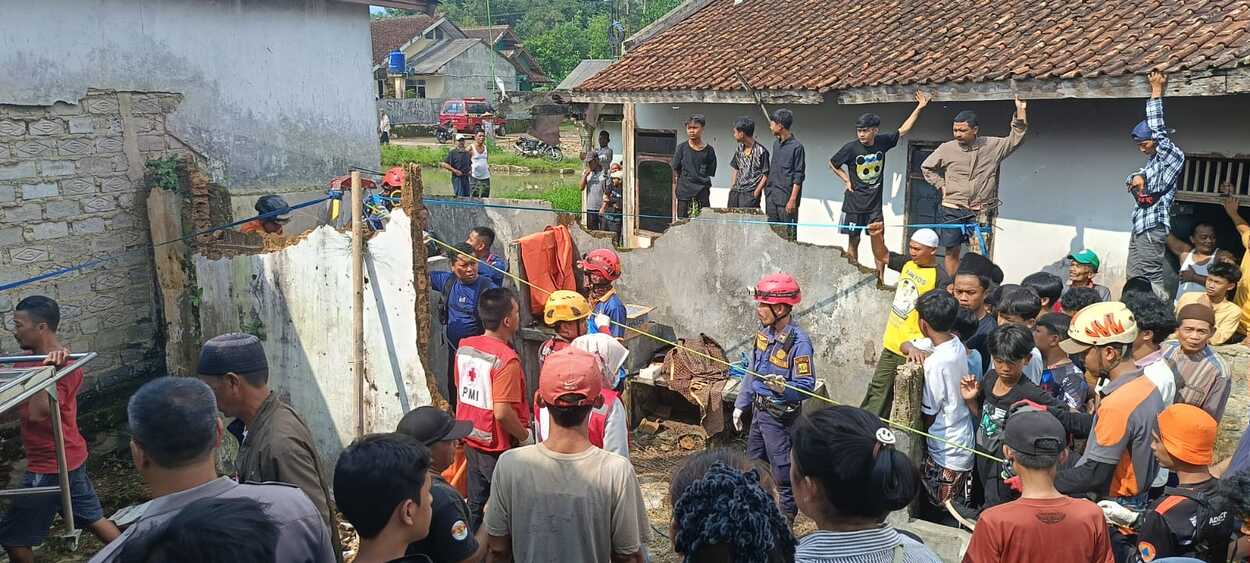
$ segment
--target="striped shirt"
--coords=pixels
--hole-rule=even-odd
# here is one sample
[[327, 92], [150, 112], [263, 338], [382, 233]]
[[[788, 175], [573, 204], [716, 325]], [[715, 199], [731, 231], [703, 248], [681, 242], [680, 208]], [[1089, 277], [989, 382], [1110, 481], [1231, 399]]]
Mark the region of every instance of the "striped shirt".
[[938, 563], [942, 560], [923, 544], [899, 532], [884, 524], [882, 527], [851, 532], [817, 531], [800, 539], [796, 550], [795, 559], [796, 563], [890, 563], [896, 561], [904, 563]]
[[1132, 212], [1133, 234], [1139, 234], [1157, 227], [1170, 228], [1169, 211], [1176, 191], [1177, 181], [1183, 170], [1185, 155], [1170, 139], [1164, 122], [1162, 99], [1152, 98], [1146, 103], [1146, 121], [1152, 132], [1152, 137], [1156, 142], [1156, 153], [1148, 159], [1145, 166], [1128, 177], [1126, 181], [1130, 185], [1135, 176], [1142, 176], [1145, 182], [1143, 190], [1134, 196], [1138, 201]]
[[1194, 355], [1184, 353], [1177, 341], [1168, 341], [1162, 346], [1163, 358], [1173, 361], [1183, 381], [1183, 385], [1178, 388], [1174, 402], [1196, 406], [1204, 410], [1219, 422], [1223, 416], [1231, 390], [1230, 371], [1222, 359], [1208, 346]]

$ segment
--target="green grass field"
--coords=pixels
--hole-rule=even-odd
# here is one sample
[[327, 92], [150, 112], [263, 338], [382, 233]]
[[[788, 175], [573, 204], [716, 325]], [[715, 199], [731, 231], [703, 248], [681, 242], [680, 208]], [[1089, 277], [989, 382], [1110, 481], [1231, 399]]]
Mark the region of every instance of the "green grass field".
[[[507, 165], [528, 167], [532, 172], [558, 172], [562, 170], [579, 170], [582, 164], [575, 158], [565, 157], [562, 161], [552, 162], [544, 159], [521, 156], [512, 151], [510, 147], [506, 149], [498, 146], [488, 140], [489, 160], [492, 165]], [[387, 144], [381, 147], [383, 167], [389, 167], [414, 162], [426, 167], [437, 167], [445, 158], [451, 148], [413, 147]]]

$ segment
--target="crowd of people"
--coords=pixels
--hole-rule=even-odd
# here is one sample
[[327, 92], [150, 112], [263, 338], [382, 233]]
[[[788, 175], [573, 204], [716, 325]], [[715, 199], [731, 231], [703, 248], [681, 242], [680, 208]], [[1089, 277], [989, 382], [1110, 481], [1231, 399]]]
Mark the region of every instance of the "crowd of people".
[[[1199, 223], [1186, 241], [1171, 233], [1168, 211], [1183, 157], [1162, 121], [1163, 74], [1153, 73], [1146, 117], [1130, 134], [1149, 160], [1125, 182], [1135, 202], [1128, 280], [1118, 297], [1096, 280], [1103, 263], [1093, 248], [1069, 254], [1066, 279], [1043, 270], [1007, 284], [1002, 269], [985, 256], [960, 249], [999, 206], [997, 169], [1025, 139], [1028, 103], [1018, 99], [1009, 137], [980, 136], [976, 114], [961, 112], [954, 118], [953, 140], [937, 148], [921, 165], [926, 179], [942, 192], [942, 228], [915, 230], [904, 255], [887, 251], [882, 234], [881, 192], [885, 153], [913, 128], [931, 98], [917, 92], [916, 107], [896, 132], [881, 133], [878, 115], [860, 116], [855, 135], [828, 163], [847, 188], [843, 222], [855, 253], [866, 232], [879, 271], [899, 271], [878, 362], [860, 406], [803, 407], [816, 385], [816, 356], [811, 338], [792, 314], [803, 298], [798, 280], [786, 273], [765, 274], [751, 291], [758, 328], [731, 416], [734, 429], [747, 434], [746, 452], [716, 448], [688, 457], [671, 477], [669, 544], [687, 562], [919, 562], [940, 560], [922, 539], [885, 522], [890, 513], [914, 506], [918, 517], [973, 531], [964, 562], [1065, 560], [1122, 563], [1188, 556], [1204, 561], [1243, 560], [1250, 552], [1250, 439], [1244, 437], [1230, 460], [1215, 460], [1215, 438], [1231, 392], [1230, 370], [1211, 346], [1241, 342], [1250, 332], [1250, 260], [1220, 251], [1213, 226]], [[492, 251], [496, 233], [480, 225], [446, 253], [450, 271], [429, 273], [449, 359], [439, 377], [451, 412], [424, 405], [403, 415], [394, 432], [359, 437], [338, 455], [331, 481], [304, 419], [271, 388], [265, 349], [257, 337], [233, 332], [206, 340], [193, 377], [151, 379], [130, 397], [127, 412], [133, 463], [154, 499], [123, 532], [105, 516], [84, 465], [88, 450], [76, 423], [80, 370], [61, 379], [56, 388], [76, 522], [107, 544], [91, 561], [342, 561], [339, 515], [359, 534], [356, 562], [645, 562], [653, 529], [629, 452], [629, 419], [623, 403], [626, 309], [615, 285], [625, 272], [614, 250], [588, 251], [576, 264], [585, 291], [552, 291], [541, 318], [555, 333], [540, 346], [538, 374], [526, 374], [513, 343], [521, 327], [519, 297], [507, 284], [508, 263]], [[730, 206], [764, 208], [769, 220], [794, 225], [805, 175], [805, 148], [791, 132], [793, 113], [781, 108], [770, 115], [771, 151], [755, 140], [753, 120], [736, 119]], [[718, 158], [702, 137], [706, 119], [694, 114], [672, 159], [680, 216], [706, 206]], [[53, 495], [18, 496], [0, 520], [0, 543], [14, 562], [32, 561], [60, 506]], [[40, 393], [21, 406], [20, 425], [27, 461], [25, 487], [49, 486], [58, 480], [49, 401]], [[45, 296], [29, 296], [14, 308], [14, 331], [22, 348], [64, 366], [69, 348], [57, 338], [60, 306]], [[609, 225], [620, 202], [620, 178], [604, 133], [582, 179], [591, 227]], [[486, 147], [480, 136], [469, 150], [461, 137], [442, 166], [452, 172], [457, 195], [489, 196]], [[893, 421], [895, 377], [909, 363], [923, 376], [920, 428]], [[286, 203], [262, 197], [253, 231], [281, 232]], [[216, 451], [228, 432], [241, 446], [228, 476], [218, 475]], [[898, 448], [901, 432], [924, 431], [926, 445], [915, 461]], [[1169, 293], [1162, 274], [1167, 251], [1180, 263], [1180, 287]], [[1245, 246], [1250, 246], [1250, 229], [1231, 196], [1225, 207]], [[817, 530], [797, 539], [793, 525], [801, 513]], [[528, 397], [526, 381], [537, 380], [537, 393]]]

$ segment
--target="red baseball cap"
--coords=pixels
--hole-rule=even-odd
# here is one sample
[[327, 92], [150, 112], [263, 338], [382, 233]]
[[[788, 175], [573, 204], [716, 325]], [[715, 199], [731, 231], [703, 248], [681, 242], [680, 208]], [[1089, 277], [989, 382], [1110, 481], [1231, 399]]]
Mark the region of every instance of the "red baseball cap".
[[[600, 397], [603, 377], [603, 369], [598, 356], [574, 347], [568, 347], [546, 357], [541, 370], [538, 389], [538, 396], [545, 404], [560, 407], [571, 407], [595, 404]], [[559, 398], [571, 394], [583, 397], [575, 401], [560, 400]]]

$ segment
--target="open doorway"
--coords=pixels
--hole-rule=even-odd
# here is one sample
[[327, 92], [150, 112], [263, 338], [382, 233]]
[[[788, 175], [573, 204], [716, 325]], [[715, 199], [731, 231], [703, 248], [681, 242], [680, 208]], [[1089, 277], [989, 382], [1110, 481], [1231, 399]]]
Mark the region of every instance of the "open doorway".
[[[940, 222], [941, 216], [940, 211], [941, 195], [939, 191], [924, 179], [920, 165], [937, 147], [940, 143], [924, 141], [909, 141], [908, 146], [908, 155], [904, 214], [906, 225], [933, 224]], [[908, 226], [904, 231], [900, 243], [900, 248], [906, 248], [909, 240], [916, 228]], [[944, 256], [944, 249], [938, 249], [937, 255]]]
[[665, 232], [670, 225], [675, 211], [675, 204], [673, 200], [674, 180], [671, 161], [676, 145], [676, 130], [638, 130], [635, 134], [635, 144], [637, 155], [637, 179], [638, 225], [640, 230], [661, 233]]

